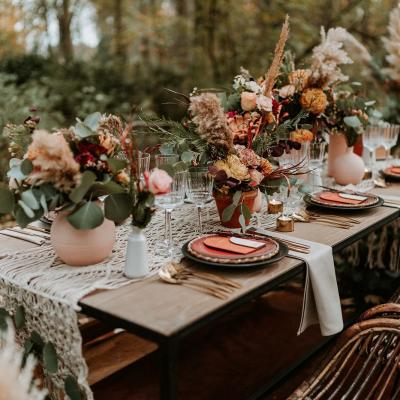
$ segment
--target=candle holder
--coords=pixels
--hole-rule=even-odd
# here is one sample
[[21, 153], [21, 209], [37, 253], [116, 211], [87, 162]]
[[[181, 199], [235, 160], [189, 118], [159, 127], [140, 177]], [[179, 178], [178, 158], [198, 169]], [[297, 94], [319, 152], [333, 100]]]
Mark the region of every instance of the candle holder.
[[271, 214], [278, 214], [283, 212], [283, 202], [279, 200], [273, 199], [271, 199], [268, 203], [268, 213]]
[[291, 217], [285, 216], [281, 216], [277, 218], [277, 225], [276, 227], [277, 231], [282, 232], [293, 232], [294, 230], [294, 219]]

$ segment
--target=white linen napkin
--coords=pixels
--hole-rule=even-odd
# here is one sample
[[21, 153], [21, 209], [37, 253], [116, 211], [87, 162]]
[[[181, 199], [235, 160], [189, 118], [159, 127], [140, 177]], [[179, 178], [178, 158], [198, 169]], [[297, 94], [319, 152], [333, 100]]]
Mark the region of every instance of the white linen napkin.
[[400, 208], [400, 196], [384, 194], [379, 194], [379, 195], [384, 201], [384, 205], [388, 207], [399, 208]]
[[306, 254], [289, 251], [289, 255], [299, 259], [304, 260], [307, 266], [301, 321], [297, 334], [301, 334], [305, 329], [311, 325], [319, 323], [322, 336], [327, 336], [335, 334], [339, 332], [343, 329], [343, 319], [338, 289], [334, 265], [332, 248], [327, 245], [315, 242], [308, 241], [280, 233], [267, 231], [259, 228], [256, 231], [273, 237], [291, 240], [306, 245], [310, 246], [310, 253]]

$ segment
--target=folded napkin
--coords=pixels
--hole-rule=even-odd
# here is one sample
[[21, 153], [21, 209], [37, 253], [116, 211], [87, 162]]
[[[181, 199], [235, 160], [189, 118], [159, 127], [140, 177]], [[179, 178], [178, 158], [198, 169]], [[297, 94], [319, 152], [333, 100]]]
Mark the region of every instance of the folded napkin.
[[399, 174], [400, 176], [400, 167], [392, 167], [391, 170], [391, 172], [395, 174]]
[[259, 228], [257, 231], [275, 238], [292, 240], [310, 247], [310, 253], [306, 254], [289, 251], [289, 256], [304, 260], [307, 266], [301, 322], [297, 334], [301, 334], [305, 329], [311, 325], [319, 323], [322, 336], [327, 336], [335, 334], [339, 332], [343, 329], [343, 319], [334, 265], [332, 248], [327, 245], [301, 239], [275, 232], [266, 231]]
[[378, 195], [384, 200], [385, 203], [383, 204], [388, 207], [399, 208], [400, 208], [400, 196], [381, 194]]
[[334, 202], [336, 203], [353, 204], [355, 205], [360, 204], [365, 201], [365, 199], [361, 200], [356, 199], [352, 199], [341, 197], [339, 193], [333, 192], [324, 192], [319, 194], [319, 197], [324, 200]]

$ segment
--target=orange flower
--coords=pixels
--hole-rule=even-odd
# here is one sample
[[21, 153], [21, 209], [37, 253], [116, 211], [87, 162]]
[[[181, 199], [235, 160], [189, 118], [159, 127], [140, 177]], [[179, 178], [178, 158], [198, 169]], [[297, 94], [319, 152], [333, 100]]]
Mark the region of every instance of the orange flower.
[[292, 132], [291, 133], [291, 139], [298, 142], [304, 142], [311, 141], [314, 139], [314, 135], [310, 130], [304, 129], [298, 129]]
[[314, 88], [305, 89], [300, 98], [300, 103], [303, 108], [307, 111], [311, 112], [313, 114], [320, 114], [324, 112], [328, 104], [327, 96], [322, 89]]

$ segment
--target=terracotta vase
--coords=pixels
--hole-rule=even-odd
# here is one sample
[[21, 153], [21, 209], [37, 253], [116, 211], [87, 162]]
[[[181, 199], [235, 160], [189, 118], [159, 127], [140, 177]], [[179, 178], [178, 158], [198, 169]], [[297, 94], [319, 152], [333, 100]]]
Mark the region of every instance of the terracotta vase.
[[332, 133], [329, 135], [328, 156], [328, 176], [335, 177], [335, 172], [334, 167], [336, 159], [340, 156], [345, 154], [348, 148], [346, 139], [344, 134], [340, 133]]
[[347, 147], [346, 153], [336, 158], [333, 168], [334, 168], [334, 176], [336, 183], [341, 184], [339, 185], [357, 184], [361, 182], [363, 178], [365, 171], [365, 165], [363, 159], [353, 152], [353, 147]]
[[111, 254], [115, 241], [115, 223], [107, 219], [97, 228], [85, 230], [80, 230], [73, 227], [67, 220], [67, 213], [59, 213], [52, 224], [51, 229], [51, 243], [56, 253], [64, 263], [73, 266], [82, 266], [95, 264], [101, 262]]
[[[233, 197], [232, 193], [224, 194], [217, 191], [214, 191], [213, 195], [216, 203], [220, 218], [221, 224], [228, 228], [240, 228], [241, 226], [239, 222], [240, 212], [240, 207], [236, 208], [230, 220], [225, 222], [222, 219], [222, 214], [226, 207], [232, 204]], [[258, 196], [258, 190], [252, 190], [247, 192], [243, 192], [241, 200], [249, 209], [252, 214], [253, 214], [255, 210], [254, 208], [257, 196]], [[246, 226], [250, 223], [250, 219], [245, 219]]]

